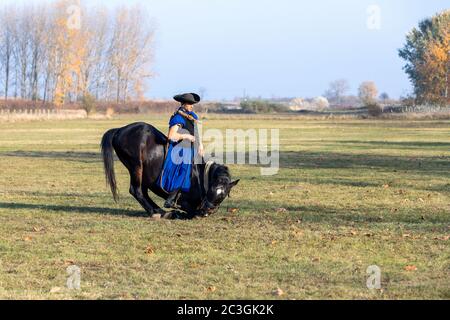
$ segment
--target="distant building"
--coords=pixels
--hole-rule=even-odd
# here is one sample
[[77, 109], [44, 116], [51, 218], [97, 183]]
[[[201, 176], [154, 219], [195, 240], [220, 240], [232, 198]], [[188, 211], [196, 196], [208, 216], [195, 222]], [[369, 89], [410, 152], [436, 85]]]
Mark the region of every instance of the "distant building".
[[242, 108], [239, 103], [227, 103], [222, 106], [223, 110], [228, 111], [235, 111], [242, 110]]

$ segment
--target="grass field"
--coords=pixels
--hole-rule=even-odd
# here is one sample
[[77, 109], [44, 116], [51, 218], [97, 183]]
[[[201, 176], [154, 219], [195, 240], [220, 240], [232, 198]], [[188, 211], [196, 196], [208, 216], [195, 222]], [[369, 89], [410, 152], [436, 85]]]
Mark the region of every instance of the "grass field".
[[[291, 299], [349, 299], [450, 298], [450, 121], [407, 121], [279, 119], [275, 120], [233, 120], [211, 119], [205, 122], [205, 128], [280, 128], [281, 168], [278, 175], [262, 177], [257, 166], [231, 166], [233, 177], [242, 180], [216, 215], [196, 220], [150, 220], [128, 192], [128, 175], [123, 166], [116, 160], [116, 172], [122, 199], [115, 205], [105, 183], [98, 147], [103, 131], [138, 120], [152, 123], [166, 132], [166, 118], [143, 116], [139, 118], [118, 118], [114, 120], [89, 120], [0, 123], [0, 298], [63, 299], [189, 299], [246, 298]], [[67, 268], [71, 263], [81, 267], [81, 291], [66, 289]], [[381, 290], [368, 290], [366, 268], [375, 264], [381, 268]]]

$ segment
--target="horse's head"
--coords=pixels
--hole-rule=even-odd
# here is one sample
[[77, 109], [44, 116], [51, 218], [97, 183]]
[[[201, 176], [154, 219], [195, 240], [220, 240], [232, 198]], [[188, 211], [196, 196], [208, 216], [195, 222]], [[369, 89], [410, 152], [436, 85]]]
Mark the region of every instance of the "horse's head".
[[215, 212], [219, 207], [226, 197], [230, 195], [231, 189], [238, 184], [239, 180], [232, 181], [231, 178], [228, 167], [221, 165], [217, 164], [213, 164], [209, 169], [211, 171], [206, 173], [206, 176], [209, 177], [210, 181], [206, 180], [207, 188], [204, 188], [207, 190], [206, 195], [202, 202], [201, 206], [201, 210], [207, 214]]

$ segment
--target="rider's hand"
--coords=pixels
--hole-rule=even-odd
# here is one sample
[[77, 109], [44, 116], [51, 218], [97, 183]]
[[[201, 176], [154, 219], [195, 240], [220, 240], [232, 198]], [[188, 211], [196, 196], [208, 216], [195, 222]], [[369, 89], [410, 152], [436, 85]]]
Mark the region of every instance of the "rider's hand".
[[203, 144], [200, 144], [198, 147], [198, 155], [202, 157], [204, 156], [204, 148]]
[[184, 136], [183, 134], [183, 140], [188, 140], [193, 143], [195, 142], [195, 137], [189, 134], [185, 134]]

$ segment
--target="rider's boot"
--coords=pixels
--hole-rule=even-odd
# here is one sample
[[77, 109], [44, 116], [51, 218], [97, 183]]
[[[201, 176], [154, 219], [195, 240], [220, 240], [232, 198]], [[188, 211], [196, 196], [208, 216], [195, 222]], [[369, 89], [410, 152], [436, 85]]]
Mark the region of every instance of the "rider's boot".
[[164, 204], [164, 208], [170, 208], [174, 207], [176, 198], [178, 194], [179, 190], [174, 190], [176, 191], [171, 192], [166, 200]]

